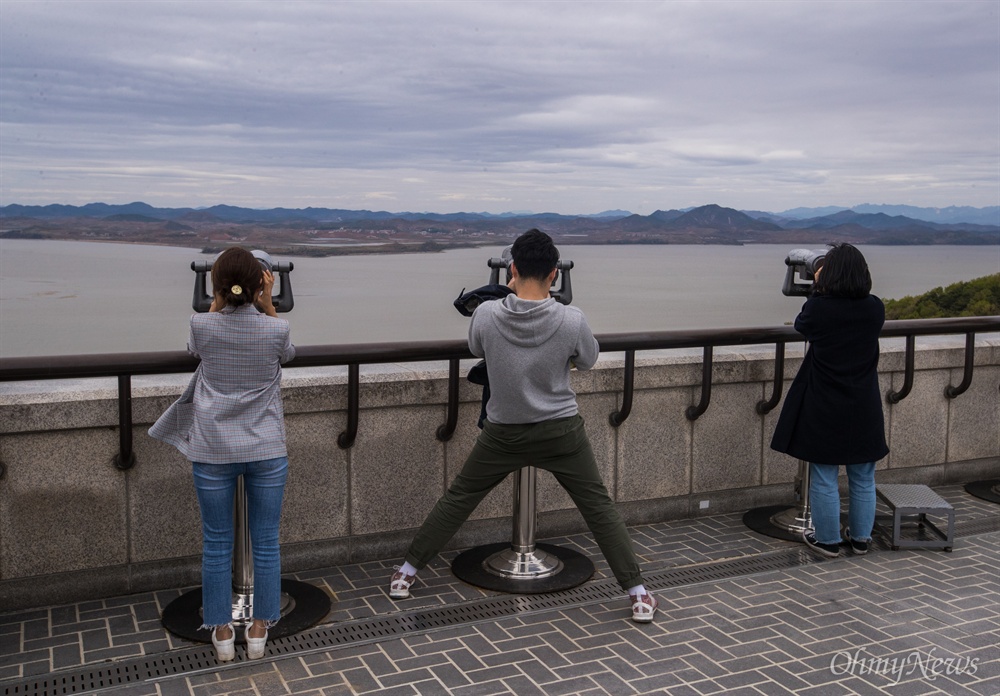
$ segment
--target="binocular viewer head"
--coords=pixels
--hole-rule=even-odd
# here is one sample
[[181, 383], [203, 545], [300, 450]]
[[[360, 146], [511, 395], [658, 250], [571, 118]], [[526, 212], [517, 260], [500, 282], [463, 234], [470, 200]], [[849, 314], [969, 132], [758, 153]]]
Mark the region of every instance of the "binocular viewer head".
[[[571, 304], [572, 298], [572, 286], [570, 272], [574, 265], [573, 261], [560, 259], [556, 264], [557, 274], [553, 281], [552, 288], [548, 294], [562, 304], [567, 305]], [[500, 284], [499, 273], [502, 268], [506, 271], [504, 284], [509, 283], [512, 277], [510, 268], [513, 261], [511, 254], [511, 246], [507, 246], [503, 251], [500, 258], [493, 257], [488, 260], [487, 265], [491, 269], [489, 283], [493, 285]], [[560, 288], [555, 289], [557, 281]]]
[[[253, 250], [251, 253], [258, 261], [264, 269], [274, 273], [291, 272], [295, 265], [291, 262], [275, 262], [268, 253], [261, 250]], [[210, 272], [214, 263], [214, 261], [195, 261], [191, 262], [191, 269], [196, 272]]]
[[[258, 261], [263, 269], [268, 271], [277, 276], [279, 290], [278, 294], [272, 296], [272, 302], [277, 312], [290, 312], [294, 305], [294, 300], [290, 280], [290, 274], [294, 267], [293, 262], [275, 262], [268, 253], [262, 250], [252, 250], [252, 254]], [[211, 306], [212, 298], [207, 292], [207, 280], [206, 275], [210, 274], [215, 259], [211, 261], [191, 261], [191, 268], [196, 274], [192, 305], [193, 310], [200, 313], [208, 312]]]
[[[822, 267], [825, 260], [826, 250], [794, 249], [788, 252], [785, 261], [787, 269], [782, 289], [783, 294], [787, 296], [808, 296], [811, 292], [816, 272]], [[801, 281], [807, 282], [797, 282], [797, 279]]]

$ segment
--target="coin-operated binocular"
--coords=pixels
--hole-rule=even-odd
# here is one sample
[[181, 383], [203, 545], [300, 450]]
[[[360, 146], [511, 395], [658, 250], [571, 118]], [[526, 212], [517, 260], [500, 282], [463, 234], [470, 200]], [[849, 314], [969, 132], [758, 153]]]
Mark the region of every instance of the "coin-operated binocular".
[[[493, 257], [488, 260], [487, 265], [491, 270], [488, 284], [468, 292], [464, 288], [453, 304], [463, 316], [471, 317], [475, 309], [483, 302], [500, 299], [512, 293], [507, 285], [512, 277], [511, 266], [512, 262], [511, 247], [509, 246], [504, 249], [500, 258]], [[574, 265], [573, 261], [559, 259], [556, 265], [557, 272], [549, 292], [550, 297], [565, 305], [572, 304], [572, 285], [570, 272]], [[506, 270], [504, 281], [500, 280], [500, 269]], [[555, 289], [558, 280], [559, 288]]]
[[815, 280], [815, 274], [822, 267], [825, 260], [826, 250], [793, 249], [788, 254], [785, 261], [787, 267], [782, 289], [782, 293], [787, 296], [808, 296], [812, 290], [812, 284]]
[[[279, 291], [277, 295], [272, 295], [272, 302], [276, 312], [290, 312], [295, 304], [290, 280], [290, 275], [295, 265], [291, 262], [274, 262], [269, 254], [261, 250], [252, 250], [252, 254], [259, 262], [262, 268], [278, 276]], [[206, 291], [206, 277], [212, 269], [213, 261], [193, 261], [190, 268], [196, 273], [192, 304], [194, 311], [199, 313], [208, 312], [211, 306], [212, 298]]]
[[[560, 259], [556, 264], [557, 274], [553, 281], [552, 289], [548, 293], [561, 304], [568, 305], [572, 303], [572, 285], [570, 272], [574, 265], [573, 261]], [[503, 251], [500, 258], [493, 257], [488, 260], [488, 265], [491, 270], [489, 282], [492, 286], [500, 283], [499, 275], [502, 268], [506, 270], [504, 284], [509, 283], [512, 277], [510, 269], [512, 262], [511, 247], [507, 246]], [[555, 289], [558, 282], [559, 288]]]

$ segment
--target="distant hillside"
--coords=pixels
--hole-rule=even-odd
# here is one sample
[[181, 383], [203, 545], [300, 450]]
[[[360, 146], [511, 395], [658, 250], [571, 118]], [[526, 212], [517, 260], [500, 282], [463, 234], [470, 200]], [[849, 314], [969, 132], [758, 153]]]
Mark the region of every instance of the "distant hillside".
[[722, 232], [739, 233], [751, 230], [756, 231], [776, 231], [782, 228], [776, 224], [755, 219], [739, 211], [715, 205], [707, 205], [689, 211], [671, 221], [670, 225], [675, 228], [698, 227]]
[[843, 211], [851, 211], [861, 214], [884, 214], [890, 216], [903, 216], [908, 218], [941, 224], [966, 223], [995, 226], [1000, 225], [1000, 206], [992, 206], [981, 208], [966, 206], [951, 206], [943, 208], [929, 208], [904, 205], [868, 204], [859, 204], [854, 206], [811, 208], [797, 208], [777, 213], [776, 217], [793, 220], [828, 216]]
[[918, 296], [908, 296], [895, 300], [885, 300], [886, 319], [919, 319], [945, 317], [990, 316], [1000, 315], [1000, 273], [969, 281], [955, 283], [944, 288], [940, 287]]
[[937, 230], [973, 230], [979, 228], [985, 230], [995, 226], [980, 225], [971, 223], [934, 223], [901, 215], [891, 216], [884, 213], [861, 213], [851, 210], [845, 210], [822, 217], [802, 219], [783, 223], [782, 227], [792, 229], [832, 229], [838, 226], [852, 224], [874, 230], [881, 230], [918, 228]]

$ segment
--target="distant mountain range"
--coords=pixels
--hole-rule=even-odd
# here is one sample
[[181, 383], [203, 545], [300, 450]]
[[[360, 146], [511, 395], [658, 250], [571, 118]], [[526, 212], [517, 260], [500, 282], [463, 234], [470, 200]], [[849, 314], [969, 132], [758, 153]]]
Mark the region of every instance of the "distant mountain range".
[[[65, 205], [27, 206], [15, 204], [0, 207], [0, 217], [58, 218], [63, 217], [108, 217], [114, 215], [140, 215], [155, 219], [177, 219], [202, 214], [224, 221], [272, 221], [309, 220], [324, 222], [355, 220], [418, 219], [446, 221], [516, 218], [572, 218], [623, 219], [634, 215], [627, 210], [610, 210], [590, 215], [566, 215], [526, 211], [508, 212], [499, 214], [466, 212], [444, 214], [427, 212], [397, 212], [317, 208], [289, 209], [285, 208], [259, 209], [222, 205], [205, 208], [157, 208], [141, 202], [121, 205], [95, 203], [79, 206]], [[769, 220], [787, 228], [810, 219], [828, 218], [839, 213], [849, 213], [892, 216], [942, 224], [966, 223], [1000, 227], [1000, 206], [977, 208], [966, 206], [935, 208], [895, 205], [862, 204], [850, 207], [831, 206], [810, 208], [800, 207], [776, 213], [750, 210], [739, 211], [752, 218]], [[650, 216], [671, 219], [696, 208], [687, 208], [680, 211], [656, 211]]]
[[205, 208], [158, 208], [139, 202], [123, 205], [108, 204], [27, 206], [12, 204], [0, 208], [1, 237], [71, 238], [74, 233], [93, 238], [171, 243], [220, 242], [229, 239], [262, 239], [270, 237], [292, 245], [308, 244], [316, 235], [344, 231], [369, 238], [376, 233], [395, 240], [425, 238], [447, 244], [476, 243], [485, 236], [508, 237], [535, 225], [568, 242], [597, 244], [672, 243], [693, 244], [794, 243], [819, 244], [834, 240], [876, 244], [1000, 244], [1000, 206], [985, 208], [958, 207], [936, 208], [863, 204], [852, 208], [798, 208], [777, 213], [761, 211], [741, 211], [712, 204], [683, 210], [659, 210], [644, 216], [621, 210], [576, 216], [547, 213], [513, 212], [504, 214], [403, 212], [314, 208], [265, 210], [222, 205]]

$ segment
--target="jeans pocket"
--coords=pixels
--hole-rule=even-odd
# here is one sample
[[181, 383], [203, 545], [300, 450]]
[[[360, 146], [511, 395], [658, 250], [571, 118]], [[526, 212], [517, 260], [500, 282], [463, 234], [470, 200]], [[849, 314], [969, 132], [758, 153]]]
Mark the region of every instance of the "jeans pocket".
[[289, 464], [287, 456], [253, 462], [247, 464], [247, 474], [257, 480], [266, 485], [283, 485], [287, 477]]

